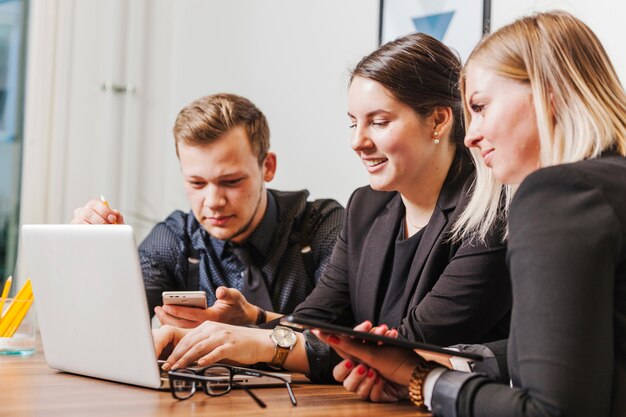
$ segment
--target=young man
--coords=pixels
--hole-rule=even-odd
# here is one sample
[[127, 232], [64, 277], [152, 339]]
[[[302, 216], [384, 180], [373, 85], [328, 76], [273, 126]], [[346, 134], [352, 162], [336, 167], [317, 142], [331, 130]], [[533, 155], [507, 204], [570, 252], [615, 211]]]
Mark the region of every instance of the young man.
[[[177, 118], [173, 131], [187, 196], [191, 206], [191, 213], [176, 211], [156, 226], [138, 247], [150, 310], [155, 312], [161, 323], [182, 327], [194, 327], [207, 320], [237, 324], [262, 323], [266, 321], [265, 309], [282, 314], [290, 313], [309, 294], [328, 261], [343, 218], [343, 209], [335, 200], [319, 200], [307, 202], [308, 191], [284, 192], [266, 189], [265, 183], [275, 178], [276, 155], [269, 151], [269, 129], [265, 116], [255, 105], [245, 98], [230, 94], [217, 94], [200, 98], [182, 109]], [[75, 211], [72, 223], [123, 223], [123, 215], [100, 200], [94, 199]], [[167, 306], [160, 307], [162, 290], [206, 290], [209, 308], [205, 310], [189, 307]]]

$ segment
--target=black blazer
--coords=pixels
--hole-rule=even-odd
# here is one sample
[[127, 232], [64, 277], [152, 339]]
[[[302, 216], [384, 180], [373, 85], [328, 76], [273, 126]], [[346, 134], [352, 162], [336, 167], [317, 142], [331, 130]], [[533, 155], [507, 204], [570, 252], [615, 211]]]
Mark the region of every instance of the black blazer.
[[[509, 262], [514, 300], [508, 351], [509, 372], [515, 388], [511, 389], [507, 380], [500, 384], [478, 376], [461, 385], [457, 406], [448, 407], [445, 400], [453, 391], [451, 381], [461, 375], [454, 372], [445, 372], [435, 385], [433, 404], [442, 410], [456, 408], [461, 416], [626, 416], [626, 158], [614, 155], [542, 169], [528, 176], [517, 191], [510, 208]], [[440, 412], [445, 416], [458, 414]]]
[[[468, 191], [473, 179], [473, 165], [463, 151], [456, 157], [444, 183], [433, 214], [425, 230], [407, 278], [403, 300], [405, 316], [399, 329], [400, 335], [412, 340], [447, 345], [464, 342], [471, 343], [491, 341], [507, 337], [511, 302], [510, 283], [505, 262], [506, 247], [501, 241], [502, 231], [498, 230], [489, 237], [486, 244], [465, 242], [455, 243], [451, 242], [449, 233], [453, 223], [467, 202]], [[355, 191], [348, 204], [346, 218], [329, 263], [313, 292], [296, 309], [293, 314], [329, 322], [338, 321], [347, 326], [368, 320], [383, 324], [385, 317], [375, 320], [382, 302], [378, 296], [379, 286], [384, 279], [385, 263], [395, 242], [398, 223], [403, 221], [404, 207], [399, 193], [374, 191], [368, 186]], [[322, 362], [309, 351], [310, 369]]]

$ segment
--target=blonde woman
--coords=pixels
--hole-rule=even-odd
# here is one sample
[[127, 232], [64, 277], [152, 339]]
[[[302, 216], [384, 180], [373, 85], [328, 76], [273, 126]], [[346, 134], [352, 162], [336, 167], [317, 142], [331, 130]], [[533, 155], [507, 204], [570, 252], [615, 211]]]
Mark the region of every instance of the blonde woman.
[[[499, 382], [482, 374], [449, 371], [410, 352], [380, 352], [389, 347], [366, 347], [341, 338], [323, 336], [340, 353], [363, 362], [355, 368], [373, 368], [379, 372], [348, 371], [346, 363], [338, 364], [333, 373], [347, 388], [373, 400], [392, 400], [410, 394], [416, 404], [429, 406], [435, 416], [626, 416], [626, 153], [626, 95], [602, 46], [591, 30], [581, 21], [564, 12], [550, 12], [523, 18], [484, 38], [471, 55], [461, 75], [468, 128], [465, 143], [470, 148], [479, 167], [473, 196], [456, 229], [459, 236], [473, 235], [482, 238], [487, 227], [496, 220], [495, 209], [503, 194], [513, 195], [509, 213], [509, 262], [514, 300], [508, 352], [508, 377]], [[378, 373], [385, 379], [376, 383]]]

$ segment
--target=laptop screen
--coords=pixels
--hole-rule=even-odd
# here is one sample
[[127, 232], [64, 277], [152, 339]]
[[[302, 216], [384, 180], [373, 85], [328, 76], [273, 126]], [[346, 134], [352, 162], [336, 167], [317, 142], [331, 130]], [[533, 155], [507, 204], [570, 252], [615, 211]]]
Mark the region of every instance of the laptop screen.
[[63, 371], [158, 389], [161, 383], [152, 339], [150, 321], [137, 249], [132, 228], [127, 225], [23, 225], [20, 250], [22, 276], [31, 278], [43, 346], [47, 363], [50, 367]]

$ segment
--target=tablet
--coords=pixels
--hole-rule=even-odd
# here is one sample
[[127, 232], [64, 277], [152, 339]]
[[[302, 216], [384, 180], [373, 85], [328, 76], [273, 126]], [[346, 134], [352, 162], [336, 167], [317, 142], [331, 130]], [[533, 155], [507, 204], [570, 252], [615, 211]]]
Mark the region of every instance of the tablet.
[[477, 354], [464, 352], [459, 352], [453, 349], [438, 346], [424, 343], [412, 342], [404, 339], [394, 338], [358, 331], [345, 327], [327, 323], [311, 319], [291, 315], [281, 320], [281, 324], [287, 326], [299, 329], [318, 329], [329, 334], [345, 336], [368, 343], [380, 343], [414, 350], [414, 351], [427, 360], [437, 361], [445, 366], [452, 368], [457, 362], [467, 362], [482, 361], [483, 357]]

